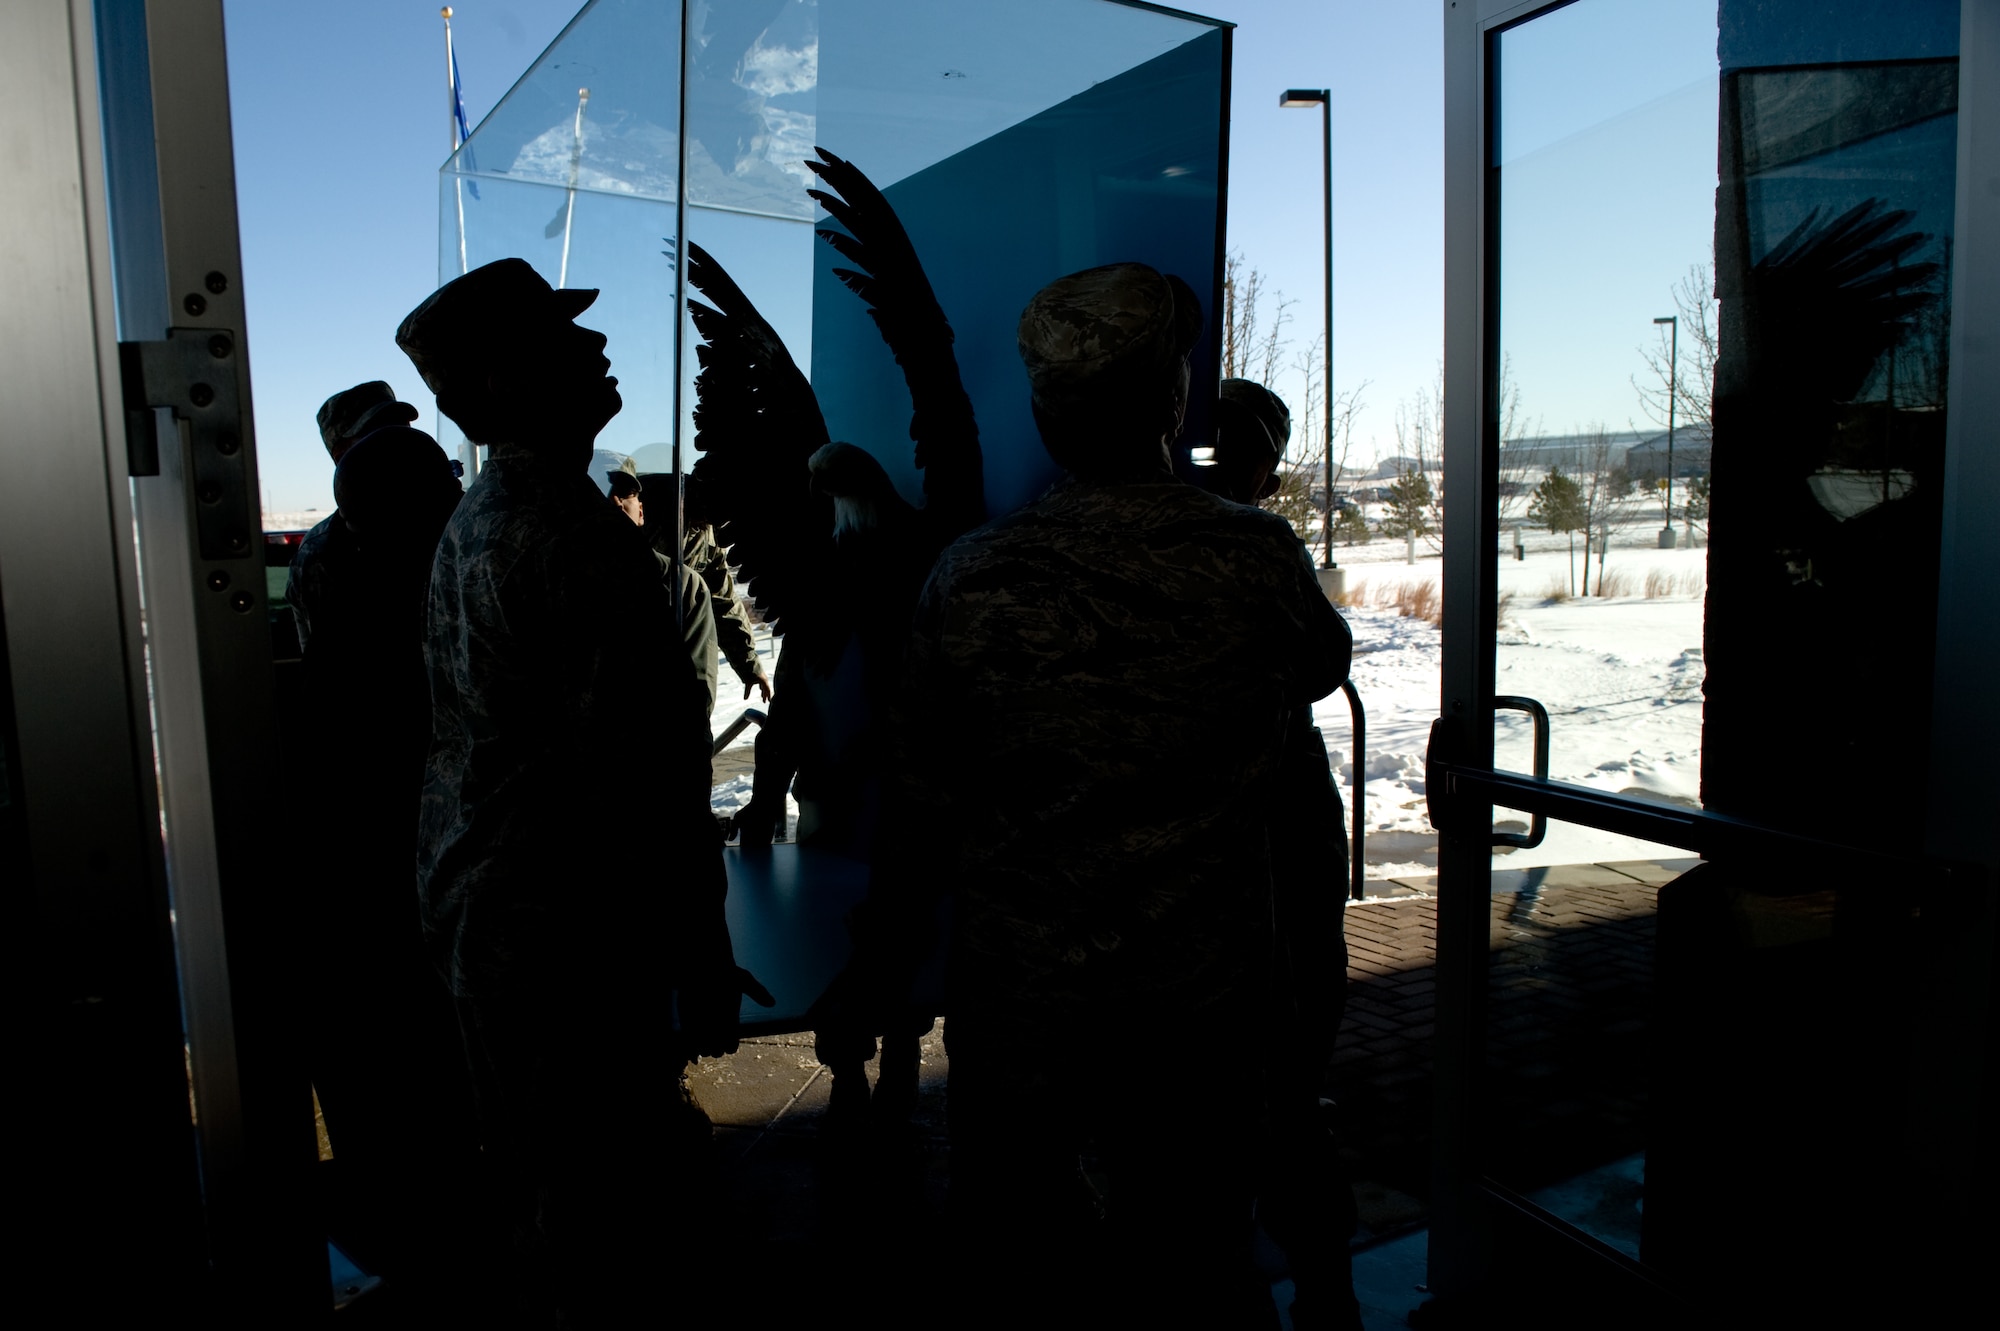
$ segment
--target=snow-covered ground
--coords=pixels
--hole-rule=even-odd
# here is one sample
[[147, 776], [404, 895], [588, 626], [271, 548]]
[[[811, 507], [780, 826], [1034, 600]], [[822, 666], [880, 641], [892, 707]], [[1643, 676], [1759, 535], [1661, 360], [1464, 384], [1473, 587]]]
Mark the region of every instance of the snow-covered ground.
[[[1566, 538], [1526, 532], [1526, 558], [1516, 562], [1509, 545], [1498, 568], [1503, 611], [1496, 661], [1497, 692], [1539, 699], [1551, 715], [1550, 777], [1612, 792], [1692, 804], [1698, 796], [1702, 663], [1702, 606], [1707, 549], [1658, 550], [1656, 526], [1644, 524], [1614, 535], [1606, 565], [1617, 593], [1622, 575], [1629, 595], [1552, 600], [1571, 581]], [[1424, 805], [1423, 759], [1430, 723], [1438, 715], [1441, 655], [1439, 629], [1391, 609], [1362, 606], [1343, 609], [1356, 636], [1352, 677], [1367, 711], [1366, 827], [1395, 835], [1382, 842], [1412, 848], [1431, 833]], [[1441, 558], [1421, 544], [1414, 566], [1406, 563], [1405, 542], [1380, 540], [1365, 546], [1335, 548], [1336, 561], [1346, 569], [1350, 599], [1369, 601], [1385, 589], [1407, 583], [1442, 583]], [[1564, 824], [1552, 824], [1542, 847], [1496, 854], [1495, 864], [1514, 867], [1685, 855], [1672, 848]], [[1343, 784], [1352, 789], [1352, 729], [1344, 696], [1335, 694], [1315, 710]], [[1504, 767], [1527, 772], [1531, 765], [1531, 724], [1525, 714], [1507, 713], [1497, 721], [1497, 760]], [[1370, 878], [1432, 872], [1427, 863], [1414, 860], [1371, 863]], [[1646, 598], [1647, 575], [1670, 594]]]
[[[1705, 548], [1660, 551], [1651, 525], [1615, 535], [1606, 568], [1629, 583], [1629, 595], [1552, 600], [1551, 592], [1571, 585], [1566, 539], [1527, 533], [1525, 560], [1514, 561], [1510, 546], [1500, 563], [1499, 584], [1505, 605], [1496, 661], [1498, 692], [1538, 698], [1551, 712], [1551, 777], [1593, 788], [1694, 805], [1698, 797]], [[1366, 604], [1343, 609], [1356, 638], [1352, 674], [1367, 714], [1366, 827], [1379, 837], [1369, 857], [1371, 879], [1432, 873], [1431, 859], [1419, 857], [1433, 835], [1426, 814], [1422, 761], [1440, 695], [1440, 630], [1426, 621]], [[1684, 855], [1676, 849], [1565, 824], [1552, 824], [1542, 847], [1496, 854], [1495, 866], [1516, 867]], [[1348, 572], [1349, 597], [1367, 600], [1402, 583], [1441, 583], [1441, 557], [1420, 545], [1415, 565], [1406, 565], [1404, 542], [1380, 540], [1365, 546], [1336, 548], [1336, 559]], [[1351, 718], [1344, 695], [1336, 694], [1318, 704], [1315, 712], [1348, 799], [1354, 778]], [[1498, 762], [1522, 772], [1531, 768], [1531, 724], [1525, 714], [1509, 713], [1498, 720]], [[725, 664], [711, 730], [718, 735], [758, 700], [743, 701], [739, 684]], [[731, 812], [749, 799], [749, 778], [739, 775], [716, 785], [712, 802], [718, 811]], [[774, 675], [778, 648], [760, 628], [759, 650]], [[1668, 595], [1643, 596], [1648, 573], [1672, 589]], [[734, 752], [755, 742], [751, 726], [730, 746]]]
[[[748, 773], [758, 728], [755, 722], [745, 727], [717, 759], [719, 774], [741, 768], [717, 781], [711, 792], [711, 808], [719, 814], [733, 814], [749, 802], [752, 794], [752, 779]], [[719, 737], [748, 710], [767, 711], [767, 706], [755, 692], [745, 699], [742, 685], [727, 662], [719, 660], [716, 705], [711, 717], [711, 737]], [[758, 623], [755, 627], [755, 642], [767, 676], [774, 679], [783, 638], [774, 638], [766, 627]], [[790, 823], [795, 827], [799, 808], [788, 793], [786, 801]]]

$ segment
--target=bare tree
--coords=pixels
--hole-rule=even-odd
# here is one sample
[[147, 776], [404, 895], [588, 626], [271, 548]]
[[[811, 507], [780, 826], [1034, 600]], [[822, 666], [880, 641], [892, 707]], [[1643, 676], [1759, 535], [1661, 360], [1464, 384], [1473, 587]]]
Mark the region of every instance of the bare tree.
[[1953, 258], [1953, 239], [1947, 236], [1940, 239], [1938, 253], [1939, 269], [1934, 287], [1944, 298], [1926, 302], [1913, 316], [1902, 344], [1906, 370], [1896, 391], [1897, 405], [1910, 410], [1942, 410], [1946, 405], [1949, 370], [1950, 325]]
[[1524, 506], [1532, 501], [1540, 481], [1540, 466], [1534, 462], [1516, 463], [1507, 450], [1506, 444], [1520, 440], [1524, 433], [1540, 433], [1539, 426], [1529, 427], [1521, 405], [1521, 389], [1512, 372], [1510, 352], [1502, 358], [1498, 388], [1498, 414], [1499, 436], [1502, 446], [1499, 462], [1495, 503], [1498, 516], [1502, 521], [1524, 516]]
[[1669, 422], [1668, 405], [1672, 398], [1675, 424], [1697, 426], [1705, 430], [1711, 424], [1719, 324], [1712, 263], [1693, 264], [1672, 291], [1678, 325], [1680, 351], [1678, 368], [1673, 362], [1674, 326], [1656, 325], [1656, 341], [1639, 349], [1647, 368], [1631, 378], [1644, 414], [1664, 429]]
[[1397, 405], [1393, 427], [1400, 456], [1412, 460], [1414, 472], [1426, 479], [1421, 489], [1425, 512], [1422, 524], [1404, 524], [1409, 527], [1422, 526], [1419, 532], [1433, 550], [1442, 550], [1444, 487], [1441, 467], [1443, 435], [1443, 371], [1440, 363], [1433, 386], [1419, 388]]
[[[1307, 542], [1324, 537], [1320, 523], [1324, 522], [1333, 497], [1324, 495], [1322, 503], [1313, 502], [1314, 490], [1323, 490], [1326, 483], [1327, 438], [1324, 426], [1323, 376], [1325, 371], [1322, 333], [1294, 357], [1292, 368], [1303, 388], [1285, 461], [1278, 474], [1280, 490], [1263, 505], [1285, 516]], [[1334, 482], [1337, 487], [1349, 475], [1355, 422], [1364, 409], [1368, 380], [1355, 387], [1337, 393], [1334, 404]]]
[[1224, 256], [1222, 378], [1251, 378], [1269, 385], [1278, 370], [1282, 353], [1290, 339], [1284, 336], [1284, 328], [1291, 320], [1290, 309], [1296, 302], [1285, 298], [1281, 291], [1267, 292], [1263, 273], [1246, 262], [1239, 250]]
[[[1613, 447], [1609, 434], [1600, 423], [1587, 433], [1581, 450], [1585, 473], [1579, 478], [1583, 494], [1583, 519], [1587, 539], [1597, 542], [1599, 596], [1603, 594], [1604, 570], [1611, 534], [1630, 517], [1628, 500], [1633, 486], [1622, 456]], [[1590, 596], [1589, 564], [1587, 544], [1582, 595]]]

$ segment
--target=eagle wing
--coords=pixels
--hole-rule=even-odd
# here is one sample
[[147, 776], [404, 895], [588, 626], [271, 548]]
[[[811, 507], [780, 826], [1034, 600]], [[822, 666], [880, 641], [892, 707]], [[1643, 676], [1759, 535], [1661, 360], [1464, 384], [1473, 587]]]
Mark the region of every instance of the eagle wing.
[[911, 437], [915, 444], [915, 465], [924, 472], [925, 522], [940, 546], [985, 520], [982, 460], [977, 423], [953, 351], [953, 332], [907, 233], [886, 197], [858, 168], [822, 148], [815, 149], [820, 160], [805, 163], [828, 188], [807, 190], [845, 230], [821, 228], [817, 234], [855, 267], [833, 269], [836, 276], [869, 306], [870, 315], [902, 370], [912, 401]]
[[801, 629], [826, 602], [817, 580], [833, 564], [833, 500], [812, 489], [807, 460], [830, 439], [813, 390], [779, 337], [718, 261], [690, 241], [687, 280], [713, 304], [690, 300], [689, 309], [698, 335], [694, 447], [703, 455], [695, 466], [718, 517], [716, 535], [774, 633]]

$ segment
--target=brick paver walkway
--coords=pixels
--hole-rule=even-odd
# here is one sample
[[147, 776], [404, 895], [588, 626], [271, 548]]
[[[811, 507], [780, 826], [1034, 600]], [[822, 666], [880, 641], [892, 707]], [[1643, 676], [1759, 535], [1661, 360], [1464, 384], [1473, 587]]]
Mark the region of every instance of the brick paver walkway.
[[[1622, 863], [1494, 873], [1488, 1103], [1499, 1177], [1524, 1191], [1639, 1150], [1646, 1089], [1644, 1028], [1652, 985], [1653, 913], [1658, 886], [1688, 867], [1688, 863]], [[1351, 904], [1344, 913], [1351, 968], [1348, 1017], [1327, 1078], [1365, 1226], [1379, 1234], [1423, 1220], [1429, 1184], [1436, 903], [1426, 895], [1405, 895]], [[817, 1137], [828, 1088], [808, 1034], [749, 1040], [733, 1059], [704, 1060], [694, 1080], [717, 1126], [733, 1219], [766, 1256], [794, 1258], [827, 1239], [829, 1182]], [[935, 1225], [948, 1167], [944, 1128], [945, 1053], [935, 1031], [924, 1043], [923, 1090], [902, 1183], [914, 1214]], [[1408, 879], [1388, 886], [1392, 892], [1434, 891], [1434, 879]], [[1099, 1032], [1107, 1057], [1119, 1057], [1119, 1032]], [[1173, 1078], [1162, 1074], [1160, 1094], [1173, 1094]], [[1199, 1075], [1231, 1075], [1221, 1066]]]
[[[1495, 1175], [1523, 1191], [1629, 1154], [1642, 1147], [1655, 905], [1658, 889], [1694, 861], [1584, 865], [1494, 873], [1485, 1108]], [[1435, 901], [1427, 896], [1363, 901], [1349, 906], [1344, 917], [1351, 964], [1348, 1016], [1328, 1076], [1328, 1093], [1339, 1105], [1343, 1150], [1357, 1185], [1364, 1223], [1378, 1232], [1420, 1219], [1429, 1185], [1432, 1011], [1435, 983]], [[1434, 891], [1435, 879], [1404, 881], [1401, 886]]]

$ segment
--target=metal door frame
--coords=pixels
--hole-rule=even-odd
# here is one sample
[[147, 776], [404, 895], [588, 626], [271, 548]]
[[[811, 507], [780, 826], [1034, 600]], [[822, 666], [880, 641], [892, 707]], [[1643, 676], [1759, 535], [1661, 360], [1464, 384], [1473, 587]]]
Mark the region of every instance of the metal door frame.
[[[1741, 848], [1799, 856], [1910, 862], [1788, 834], [1711, 812], [1671, 810], [1493, 768], [1498, 519], [1498, 263], [1495, 51], [1496, 34], [1578, 0], [1444, 0], [1445, 128], [1445, 372], [1443, 454], [1451, 502], [1446, 505], [1442, 687], [1426, 780], [1440, 837], [1429, 1287], [1444, 1297], [1473, 1294], [1486, 1284], [1497, 1224], [1527, 1224], [1641, 1283], [1652, 1283], [1645, 1269], [1485, 1177], [1478, 1146], [1479, 1074], [1483, 1063], [1492, 810], [1495, 804], [1712, 854]], [[1958, 953], [1966, 1002], [1931, 1039], [1914, 1091], [1937, 1114], [1961, 1127], [1954, 1141], [1977, 1141], [1984, 1064], [1978, 1053], [1990, 1044], [1996, 882], [2000, 882], [2000, 837], [1991, 811], [2000, 807], [2000, 693], [1989, 685], [1993, 661], [2000, 658], [2000, 620], [1990, 587], [2000, 550], [2000, 338], [1987, 331], [2000, 315], [2000, 244], [2000, 197], [1985, 186], [2000, 174], [2000, 0], [1961, 0], [1959, 150], [1947, 482], [1940, 574], [1929, 818], [1922, 845], [1932, 873], [1942, 868], [1986, 904]]]
[[[0, 381], [0, 573], [17, 757], [41, 999], [87, 1011], [134, 1010], [147, 1039], [101, 1050], [86, 1037], [110, 1021], [45, 1020], [50, 1074], [38, 1116], [118, 1112], [120, 1129], [46, 1161], [57, 1206], [97, 1175], [125, 1170], [124, 1185], [71, 1226], [34, 1214], [54, 1271], [85, 1273], [60, 1285], [75, 1309], [160, 1309], [282, 1326], [331, 1314], [325, 1247], [310, 1194], [316, 1143], [298, 1019], [296, 895], [279, 877], [276, 736], [221, 0], [23, 0], [0, 11], [0, 90], [24, 213], [0, 237], [15, 296], [0, 320], [10, 370]], [[83, 1066], [106, 1110], [59, 1074]], [[152, 1195], [178, 1177], [178, 1201]]]
[[[199, 1281], [201, 1210], [170, 935], [119, 394], [93, 16], [89, 0], [34, 0], [0, 7], [0, 124], [7, 126], [8, 170], [16, 204], [0, 236], [0, 267], [12, 280], [0, 321], [0, 588], [0, 706], [14, 721], [5, 781], [10, 835], [0, 876], [10, 888], [19, 1024], [13, 1063], [32, 1133], [16, 1143], [17, 1209], [24, 1221], [24, 1265], [71, 1308], [107, 1315], [185, 1298]], [[118, 1274], [101, 1269], [107, 1253], [120, 1254]]]

